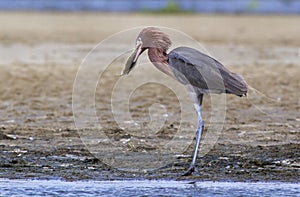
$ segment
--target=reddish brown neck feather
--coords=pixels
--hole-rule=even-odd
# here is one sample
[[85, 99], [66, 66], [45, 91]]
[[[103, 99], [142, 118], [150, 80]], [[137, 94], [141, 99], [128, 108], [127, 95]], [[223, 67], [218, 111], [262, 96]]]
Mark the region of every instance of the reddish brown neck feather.
[[168, 60], [168, 53], [167, 55], [166, 50], [159, 48], [154, 48], [152, 47], [148, 49], [148, 55], [150, 60], [156, 68], [160, 69], [159, 70], [172, 77], [174, 77], [174, 76], [169, 65]]

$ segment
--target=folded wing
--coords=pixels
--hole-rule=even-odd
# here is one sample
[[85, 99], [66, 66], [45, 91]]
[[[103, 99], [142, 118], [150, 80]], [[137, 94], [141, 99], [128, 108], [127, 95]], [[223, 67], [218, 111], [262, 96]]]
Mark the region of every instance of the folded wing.
[[234, 94], [238, 96], [246, 95], [247, 91], [247, 84], [240, 75], [231, 72], [215, 59], [204, 54], [195, 49], [187, 47], [179, 47], [169, 52], [169, 63], [173, 73], [176, 78], [182, 83], [186, 85], [191, 85], [196, 88], [202, 93], [227, 93]]

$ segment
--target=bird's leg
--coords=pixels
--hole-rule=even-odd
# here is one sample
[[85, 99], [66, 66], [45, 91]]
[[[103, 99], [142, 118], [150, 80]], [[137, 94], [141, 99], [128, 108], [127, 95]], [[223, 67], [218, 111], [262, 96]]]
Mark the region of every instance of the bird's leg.
[[192, 174], [196, 169], [195, 168], [195, 164], [197, 156], [200, 143], [201, 138], [204, 125], [204, 123], [202, 119], [202, 95], [201, 95], [197, 98], [199, 98], [199, 102], [196, 104], [195, 103], [195, 108], [197, 112], [198, 116], [198, 127], [196, 131], [196, 142], [194, 150], [193, 158], [189, 168], [183, 175], [184, 176], [188, 176]]

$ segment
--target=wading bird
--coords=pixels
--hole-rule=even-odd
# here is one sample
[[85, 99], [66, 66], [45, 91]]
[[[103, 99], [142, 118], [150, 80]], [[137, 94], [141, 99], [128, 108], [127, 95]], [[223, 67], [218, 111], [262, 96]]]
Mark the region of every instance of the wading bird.
[[239, 96], [245, 96], [247, 92], [247, 84], [240, 75], [231, 72], [219, 62], [210, 56], [206, 55], [195, 49], [187, 47], [179, 47], [167, 53], [167, 51], [171, 45], [171, 41], [169, 37], [159, 29], [155, 27], [147, 27], [142, 30], [138, 36], [135, 49], [131, 56], [128, 59], [125, 68], [122, 73], [122, 75], [128, 74], [132, 70], [141, 54], [148, 49], [148, 55], [150, 60], [154, 65], [157, 68], [164, 73], [180, 82], [186, 87], [195, 103], [194, 105], [198, 115], [198, 127], [196, 131], [196, 144], [194, 149], [193, 158], [189, 168], [183, 175], [191, 175], [195, 170], [195, 164], [197, 156], [204, 123], [202, 119], [202, 100], [204, 94], [213, 93], [227, 93]]

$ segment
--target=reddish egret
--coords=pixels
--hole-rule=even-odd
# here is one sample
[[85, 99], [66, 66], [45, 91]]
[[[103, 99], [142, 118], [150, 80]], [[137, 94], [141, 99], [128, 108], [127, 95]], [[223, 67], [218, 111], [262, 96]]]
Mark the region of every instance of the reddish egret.
[[140, 33], [136, 41], [136, 47], [133, 53], [129, 58], [123, 71], [122, 75], [129, 73], [135, 65], [139, 56], [146, 50], [148, 49], [148, 55], [150, 60], [154, 65], [158, 69], [169, 76], [177, 80], [181, 83], [185, 85], [195, 103], [194, 105], [198, 115], [198, 127], [196, 131], [196, 144], [194, 149], [193, 158], [189, 168], [183, 175], [191, 175], [195, 170], [195, 164], [197, 156], [204, 123], [202, 119], [202, 103], [203, 95], [210, 93], [227, 93], [239, 96], [245, 96], [247, 92], [247, 87], [246, 83], [240, 75], [231, 72], [215, 59], [204, 54], [195, 49], [187, 47], [178, 47], [168, 53], [166, 52], [171, 45], [171, 41], [168, 36], [159, 29], [155, 27], [146, 27]]

